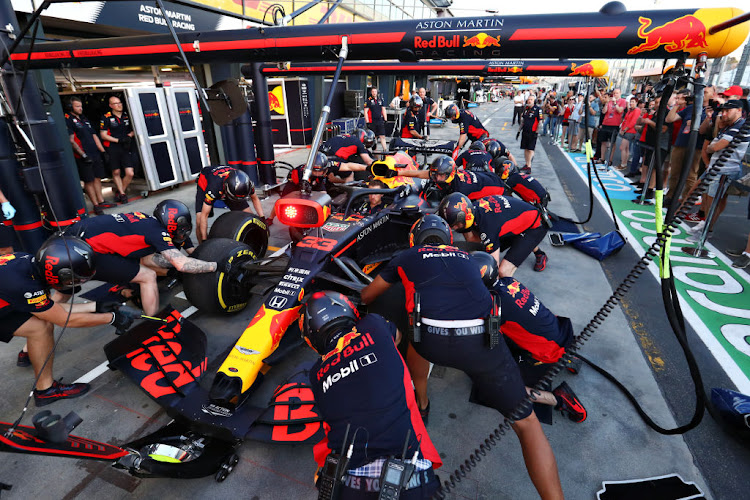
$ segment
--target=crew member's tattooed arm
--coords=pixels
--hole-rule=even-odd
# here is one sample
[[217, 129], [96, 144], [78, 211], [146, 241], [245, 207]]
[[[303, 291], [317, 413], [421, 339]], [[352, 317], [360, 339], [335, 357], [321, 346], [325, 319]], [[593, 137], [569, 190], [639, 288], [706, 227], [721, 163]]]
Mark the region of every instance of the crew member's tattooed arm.
[[[178, 249], [169, 249], [157, 254], [179, 271], [185, 273], [198, 274], [200, 273], [213, 272], [217, 270], [217, 264], [213, 262], [204, 261], [183, 255]], [[155, 255], [154, 262], [161, 266], [162, 264], [157, 262], [157, 256]]]

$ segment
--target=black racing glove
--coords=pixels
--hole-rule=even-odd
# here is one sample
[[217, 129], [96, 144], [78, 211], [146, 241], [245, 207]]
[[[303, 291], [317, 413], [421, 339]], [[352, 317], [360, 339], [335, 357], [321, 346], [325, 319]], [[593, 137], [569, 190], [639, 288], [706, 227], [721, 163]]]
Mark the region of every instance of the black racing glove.
[[113, 316], [112, 320], [110, 324], [116, 327], [116, 335], [120, 335], [124, 333], [129, 329], [133, 322], [141, 316], [140, 311], [125, 307], [122, 307], [112, 312]]
[[132, 137], [127, 135], [126, 136], [119, 140], [118, 144], [120, 144], [121, 145], [123, 149], [130, 149], [130, 147], [132, 143]]
[[106, 301], [96, 302], [96, 312], [99, 313], [115, 312], [118, 308], [122, 306], [122, 302], [110, 300], [104, 300]]
[[105, 164], [105, 165], [109, 165], [110, 161], [110, 156], [109, 152], [105, 151], [103, 152], [102, 153], [102, 157]]
[[89, 166], [93, 164], [93, 159], [87, 155], [84, 154], [81, 158], [82, 163], [85, 165]]

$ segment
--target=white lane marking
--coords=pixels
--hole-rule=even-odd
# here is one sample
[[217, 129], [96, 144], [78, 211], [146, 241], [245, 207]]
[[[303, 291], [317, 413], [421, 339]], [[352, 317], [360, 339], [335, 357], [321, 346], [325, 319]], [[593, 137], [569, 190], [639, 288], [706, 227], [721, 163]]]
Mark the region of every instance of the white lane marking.
[[[79, 378], [73, 383], [89, 383], [91, 382], [106, 372], [109, 368], [109, 362], [105, 361], [90, 371]], [[197, 312], [197, 307], [191, 306], [181, 313], [181, 315], [186, 318]]]

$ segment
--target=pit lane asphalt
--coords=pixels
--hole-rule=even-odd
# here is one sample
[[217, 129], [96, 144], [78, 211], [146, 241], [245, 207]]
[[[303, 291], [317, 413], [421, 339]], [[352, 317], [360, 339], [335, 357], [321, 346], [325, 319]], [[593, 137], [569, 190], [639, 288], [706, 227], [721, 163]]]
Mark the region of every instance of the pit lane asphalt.
[[[736, 463], [705, 465], [705, 449], [690, 453], [693, 443], [680, 436], [661, 436], [647, 428], [622, 396], [603, 378], [585, 366], [579, 376], [564, 374], [557, 379], [568, 381], [588, 410], [588, 420], [577, 425], [556, 413], [553, 426], [543, 426], [555, 452], [567, 499], [593, 499], [604, 481], [656, 476], [676, 472], [687, 481], [695, 481], [710, 498], [742, 498], [740, 472], [748, 468]], [[0, 454], [0, 481], [15, 485], [2, 498], [187, 498], [312, 499], [318, 496], [311, 483], [314, 469], [311, 446], [268, 444], [246, 441], [239, 450], [241, 461], [224, 483], [215, 483], [212, 477], [194, 480], [140, 479], [110, 468], [107, 463], [14, 454]], [[608, 265], [628, 270], [637, 258], [635, 253], [622, 252], [602, 265], [584, 254], [569, 248], [556, 249], [546, 242], [541, 245], [551, 258], [544, 273], [533, 273], [531, 258], [515, 273], [555, 314], [570, 316], [578, 333], [612, 292], [611, 278], [606, 273]], [[159, 428], [169, 420], [162, 410], [119, 372], [109, 371], [92, 381], [92, 391], [81, 399], [58, 402], [46, 408], [63, 415], [73, 409], [85, 420], [73, 433], [118, 445]], [[664, 426], [676, 425], [669, 406], [675, 398], [691, 401], [687, 382], [663, 375], [656, 379], [631, 329], [627, 315], [618, 307], [581, 351], [607, 368], [635, 393], [649, 413]], [[467, 402], [471, 384], [463, 374], [450, 369], [436, 368], [431, 375], [429, 393], [433, 404], [428, 431], [445, 461], [438, 475], [445, 479], [502, 419], [496, 411]], [[508, 434], [456, 488], [456, 498], [489, 499], [533, 499], [536, 494], [526, 474], [517, 439]], [[111, 327], [68, 330], [58, 348], [54, 375], [71, 382], [105, 361], [102, 347], [114, 337]], [[589, 198], [580, 194], [580, 183], [564, 163], [538, 146], [533, 173], [552, 194], [551, 210], [568, 217], [585, 209]], [[246, 310], [234, 316], [220, 317], [197, 313], [191, 318], [208, 336], [209, 369], [204, 381], [209, 385], [214, 372], [261, 302], [256, 297]], [[11, 422], [17, 418], [31, 385], [31, 369], [15, 367], [15, 357], [23, 342], [16, 338], [0, 352], [0, 366], [5, 366], [4, 396], [0, 402], [0, 420]], [[523, 158], [511, 124], [511, 103], [506, 101], [473, 109], [495, 136], [508, 145], [518, 160]], [[109, 212], [139, 210], [149, 213], [160, 199], [179, 198], [192, 207], [195, 187], [191, 185], [150, 196]], [[272, 369], [262, 388], [261, 401], [274, 388], [281, 375], [302, 360], [313, 359], [313, 352], [302, 348], [281, 365]], [[716, 454], [731, 446], [715, 428], [704, 423], [695, 433], [706, 433], [701, 445], [710, 448], [718, 444]], [[432, 129], [432, 138], [455, 139], [459, 133], [455, 124]], [[271, 245], [281, 246], [289, 240], [284, 226], [273, 224]], [[286, 153], [278, 158], [296, 165], [303, 160], [306, 150]], [[638, 298], [656, 284], [646, 275], [638, 285]], [[661, 301], [644, 299], [656, 322]], [[179, 311], [189, 307], [188, 302], [174, 297], [171, 301]], [[663, 322], [648, 325], [650, 333], [666, 331]], [[30, 425], [31, 416], [38, 411], [32, 403], [23, 423]], [[605, 221], [593, 220], [596, 228], [609, 228]], [[273, 199], [263, 200], [268, 214]], [[725, 490], [725, 483], [733, 483], [736, 488]], [[675, 395], [666, 402], [662, 394]]]

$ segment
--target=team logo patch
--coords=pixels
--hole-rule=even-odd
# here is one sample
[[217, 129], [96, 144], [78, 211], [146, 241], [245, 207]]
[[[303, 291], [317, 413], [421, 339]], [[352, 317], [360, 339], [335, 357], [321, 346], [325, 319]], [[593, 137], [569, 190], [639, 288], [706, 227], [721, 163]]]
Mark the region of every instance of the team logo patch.
[[327, 222], [326, 224], [322, 226], [322, 229], [326, 231], [333, 232], [340, 232], [344, 231], [349, 227], [347, 224], [343, 224], [332, 222]]

